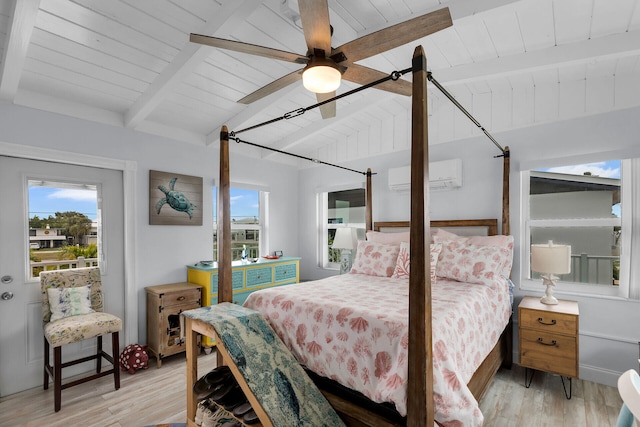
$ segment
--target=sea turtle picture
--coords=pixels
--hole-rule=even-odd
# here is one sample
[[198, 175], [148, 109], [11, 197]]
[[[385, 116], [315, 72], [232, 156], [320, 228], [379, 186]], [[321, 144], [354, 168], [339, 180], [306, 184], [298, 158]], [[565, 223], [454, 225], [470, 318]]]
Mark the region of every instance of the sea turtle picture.
[[166, 204], [176, 211], [181, 212], [186, 212], [191, 220], [196, 205], [190, 202], [184, 194], [174, 189], [177, 178], [175, 177], [169, 181], [169, 189], [162, 185], [158, 185], [158, 189], [166, 195], [155, 204], [157, 213], [160, 214], [161, 208]]

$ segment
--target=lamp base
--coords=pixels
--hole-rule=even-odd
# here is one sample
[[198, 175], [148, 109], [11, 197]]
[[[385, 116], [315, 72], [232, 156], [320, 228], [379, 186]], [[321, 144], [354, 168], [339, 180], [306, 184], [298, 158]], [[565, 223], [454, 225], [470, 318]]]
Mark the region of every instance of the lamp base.
[[552, 295], [544, 295], [540, 300], [541, 303], [548, 305], [556, 305], [558, 304], [558, 300]]
[[545, 294], [540, 300], [541, 303], [548, 305], [557, 305], [558, 301], [553, 295], [553, 289], [556, 283], [559, 278], [552, 274], [542, 276], [543, 281], [543, 285], [546, 285], [546, 289]]
[[340, 270], [340, 274], [344, 274], [349, 272], [351, 269], [352, 265], [351, 254], [351, 250], [347, 249], [342, 249], [341, 252]]

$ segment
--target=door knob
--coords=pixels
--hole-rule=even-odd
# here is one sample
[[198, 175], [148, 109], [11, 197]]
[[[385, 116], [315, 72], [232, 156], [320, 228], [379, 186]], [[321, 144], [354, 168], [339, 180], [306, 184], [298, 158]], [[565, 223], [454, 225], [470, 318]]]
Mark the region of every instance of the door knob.
[[12, 282], [13, 281], [13, 277], [9, 275], [5, 275], [0, 278], [0, 282], [4, 284], [8, 284]]
[[9, 300], [13, 298], [14, 294], [11, 292], [5, 292], [1, 294], [0, 297], [3, 300]]

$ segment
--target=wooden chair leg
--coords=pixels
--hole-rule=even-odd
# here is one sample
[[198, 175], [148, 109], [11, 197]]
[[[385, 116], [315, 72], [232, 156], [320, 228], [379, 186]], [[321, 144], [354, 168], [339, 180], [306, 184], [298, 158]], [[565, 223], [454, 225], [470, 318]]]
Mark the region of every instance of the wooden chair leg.
[[44, 373], [43, 384], [44, 390], [47, 390], [49, 386], [49, 374], [48, 369], [50, 369], [50, 349], [48, 341], [45, 336], [44, 338], [44, 365], [43, 369]]
[[100, 373], [101, 372], [102, 362], [102, 350], [103, 352], [102, 343], [102, 336], [100, 335], [98, 336], [97, 337], [97, 347], [96, 356], [97, 354], [96, 361], [96, 373]]
[[62, 378], [62, 367], [61, 346], [57, 346], [59, 347], [54, 347], [54, 408], [55, 412], [60, 411], [61, 405]]
[[115, 389], [118, 390], [120, 387], [120, 375], [119, 358], [119, 332], [113, 332], [112, 335], [112, 356], [113, 360], [114, 380]]

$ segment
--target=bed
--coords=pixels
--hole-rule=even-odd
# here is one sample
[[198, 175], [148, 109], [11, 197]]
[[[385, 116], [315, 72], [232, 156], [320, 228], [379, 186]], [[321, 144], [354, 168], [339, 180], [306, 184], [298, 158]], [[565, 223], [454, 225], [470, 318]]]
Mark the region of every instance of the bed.
[[[407, 377], [409, 270], [406, 244], [401, 242], [409, 233], [378, 234], [369, 232], [369, 242], [360, 242], [351, 274], [346, 274], [315, 281], [252, 292], [244, 306], [261, 312], [299, 362], [308, 369], [321, 388], [329, 393], [349, 396], [352, 389], [371, 402], [368, 406], [379, 409], [386, 419], [375, 422], [402, 423], [407, 413]], [[440, 222], [448, 225], [434, 233], [430, 265], [439, 276], [432, 277], [432, 308], [435, 420], [443, 425], [481, 426], [483, 419], [475, 396], [467, 384], [485, 359], [489, 356], [509, 323], [512, 307], [508, 278], [511, 267], [513, 240], [510, 236], [459, 237], [448, 232], [460, 224], [459, 234], [488, 233], [486, 228], [474, 224], [498, 222], [485, 221]], [[406, 226], [406, 223], [384, 223], [374, 228], [393, 229]], [[468, 254], [466, 263], [454, 258], [459, 254]], [[486, 267], [484, 272], [478, 272], [479, 261]]]
[[[431, 225], [428, 210], [424, 207], [429, 205], [428, 174], [427, 90], [427, 74], [426, 59], [422, 46], [415, 49], [412, 61], [413, 87], [412, 95], [411, 170], [411, 200], [410, 219], [404, 226], [409, 226], [409, 248], [410, 270], [405, 292], [408, 298], [406, 339], [401, 341], [406, 347], [406, 417], [383, 406], [371, 404], [371, 400], [349, 387], [338, 387], [318, 381], [320, 388], [347, 425], [360, 426], [385, 426], [390, 425], [425, 426], [434, 425], [435, 406], [434, 381], [438, 379], [439, 373], [434, 374], [434, 360], [438, 363], [433, 353], [432, 334], [433, 326], [440, 328], [437, 323], [432, 323], [432, 298], [430, 248]], [[218, 214], [219, 302], [231, 302], [232, 291], [229, 177], [229, 133], [227, 127], [223, 126], [220, 133], [220, 172]], [[472, 374], [467, 383], [468, 390], [477, 399], [481, 396], [502, 362], [510, 363], [511, 349], [511, 325], [507, 324], [498, 340], [474, 372], [465, 373], [461, 382]], [[503, 161], [502, 204], [502, 235], [509, 235], [509, 151], [507, 146], [502, 152]], [[370, 169], [367, 173], [367, 201], [366, 230], [373, 230], [371, 175]], [[192, 401], [187, 407], [192, 413], [195, 406]], [[493, 228], [493, 235], [497, 230], [497, 221]], [[224, 362], [219, 355], [219, 364]]]

